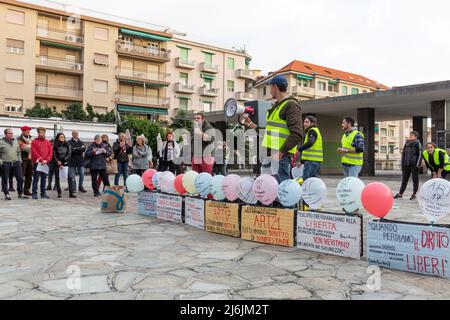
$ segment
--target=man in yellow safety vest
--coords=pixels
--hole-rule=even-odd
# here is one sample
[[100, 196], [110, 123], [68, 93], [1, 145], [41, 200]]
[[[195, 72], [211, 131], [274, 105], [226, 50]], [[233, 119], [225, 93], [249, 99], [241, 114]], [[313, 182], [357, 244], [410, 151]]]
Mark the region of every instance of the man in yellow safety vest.
[[355, 120], [350, 117], [346, 117], [343, 121], [342, 126], [342, 130], [345, 132], [342, 138], [342, 147], [338, 148], [338, 152], [341, 156], [341, 161], [343, 166], [344, 172], [345, 177], [354, 177], [358, 178], [362, 168], [364, 161], [364, 154], [365, 148], [364, 137], [363, 133], [359, 132], [358, 130], [354, 129], [355, 124]]
[[321, 164], [323, 163], [324, 159], [323, 142], [322, 135], [318, 127], [318, 121], [316, 117], [312, 116], [306, 116], [304, 123], [304, 128], [306, 133], [303, 146], [298, 149], [301, 154], [301, 161], [304, 165], [303, 174], [303, 180], [305, 181], [311, 178], [316, 177], [319, 175]]

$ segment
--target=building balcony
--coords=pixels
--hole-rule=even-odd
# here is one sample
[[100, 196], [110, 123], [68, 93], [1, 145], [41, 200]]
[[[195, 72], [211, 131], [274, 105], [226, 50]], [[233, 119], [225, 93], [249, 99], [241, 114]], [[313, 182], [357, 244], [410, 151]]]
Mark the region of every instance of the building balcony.
[[152, 61], [163, 63], [170, 61], [171, 57], [170, 51], [163, 50], [152, 47], [137, 46], [132, 44], [132, 43], [121, 40], [118, 40], [116, 43], [117, 52], [122, 55], [128, 56], [129, 57], [133, 57], [142, 59]]
[[256, 92], [237, 92], [236, 95], [236, 100], [241, 101], [251, 101], [256, 100]]
[[170, 98], [164, 98], [152, 96], [133, 95], [125, 93], [118, 93], [116, 96], [116, 102], [121, 104], [125, 104], [135, 106], [140, 106], [158, 108], [169, 108], [170, 102]]
[[201, 63], [200, 67], [201, 71], [201, 72], [214, 73], [219, 73], [219, 67], [220, 66], [207, 63]]
[[82, 47], [84, 43], [84, 37], [80, 34], [75, 33], [68, 31], [60, 29], [54, 29], [41, 26], [37, 26], [37, 37], [44, 40], [50, 41], [54, 41], [65, 44], [73, 45]]
[[293, 89], [293, 94], [299, 96], [304, 96], [314, 98], [315, 94], [315, 88], [300, 86], [295, 86]]
[[75, 101], [82, 101], [83, 97], [83, 91], [72, 87], [57, 86], [41, 85], [35, 85], [35, 96], [38, 97], [43, 98], [60, 100]]
[[240, 69], [236, 71], [236, 77], [242, 79], [254, 81], [256, 80], [256, 75], [254, 71], [250, 70], [242, 69]]
[[170, 83], [167, 80], [170, 75], [166, 73], [162, 73], [150, 72], [142, 70], [130, 69], [129, 68], [117, 67], [116, 70], [116, 77], [120, 80], [128, 81], [133, 82], [139, 82], [146, 83], [150, 85], [163, 86], [169, 86]]
[[175, 92], [179, 93], [194, 94], [195, 92], [195, 86], [193, 85], [185, 85], [180, 83], [176, 83], [178, 84], [175, 84]]
[[19, 105], [13, 105], [5, 104], [4, 106], [0, 106], [0, 114], [5, 116], [14, 117], [23, 117], [24, 113], [24, 109], [23, 106]]
[[72, 61], [64, 59], [54, 57], [44, 56], [36, 56], [36, 68], [47, 71], [54, 71], [67, 73], [82, 74], [83, 72], [83, 64], [77, 61]]
[[208, 88], [204, 86], [202, 87], [200, 87], [200, 95], [202, 96], [217, 97], [219, 94], [219, 89], [217, 88]]
[[181, 68], [188, 69], [192, 70], [195, 69], [195, 61], [189, 60], [184, 60], [180, 58], [176, 58], [175, 61], [175, 63], [176, 67]]

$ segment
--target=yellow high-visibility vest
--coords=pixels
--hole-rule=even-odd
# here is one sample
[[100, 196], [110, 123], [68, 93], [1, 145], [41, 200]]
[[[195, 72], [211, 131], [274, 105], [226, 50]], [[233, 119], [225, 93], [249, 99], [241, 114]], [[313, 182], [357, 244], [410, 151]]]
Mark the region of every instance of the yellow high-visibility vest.
[[[341, 159], [342, 163], [357, 166], [363, 166], [364, 162], [364, 153], [359, 153], [355, 154], [344, 154]], [[348, 135], [344, 134], [342, 140], [342, 148], [350, 149], [354, 149], [352, 145], [357, 134], [361, 134], [364, 139], [364, 135], [360, 132], [356, 130], [353, 131], [353, 132]]]
[[306, 135], [304, 140], [304, 144], [308, 143], [309, 135], [310, 130], [317, 132], [317, 139], [311, 148], [303, 151], [301, 160], [304, 161], [312, 161], [316, 162], [323, 163], [324, 159], [323, 145], [323, 141], [322, 136], [320, 130], [316, 127], [314, 127], [309, 129]]
[[[444, 150], [437, 148], [436, 148], [434, 153], [433, 156], [435, 165], [439, 167], [441, 165], [440, 160], [439, 154], [442, 152], [444, 153], [444, 159], [445, 163], [444, 170], [446, 171], [450, 171], [450, 159], [448, 153]], [[423, 153], [423, 157], [427, 164], [431, 167], [430, 162], [430, 156], [428, 152], [428, 151], [425, 150]]]

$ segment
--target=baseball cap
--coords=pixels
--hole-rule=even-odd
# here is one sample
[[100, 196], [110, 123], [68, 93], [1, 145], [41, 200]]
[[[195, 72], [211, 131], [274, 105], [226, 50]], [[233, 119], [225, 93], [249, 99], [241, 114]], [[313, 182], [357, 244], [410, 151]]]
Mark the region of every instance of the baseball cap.
[[287, 79], [283, 76], [282, 75], [278, 75], [276, 76], [270, 80], [269, 80], [267, 84], [270, 85], [276, 85], [280, 87], [284, 87], [286, 88], [288, 87], [288, 83]]
[[21, 128], [21, 131], [29, 131], [33, 129], [28, 126], [25, 126]]

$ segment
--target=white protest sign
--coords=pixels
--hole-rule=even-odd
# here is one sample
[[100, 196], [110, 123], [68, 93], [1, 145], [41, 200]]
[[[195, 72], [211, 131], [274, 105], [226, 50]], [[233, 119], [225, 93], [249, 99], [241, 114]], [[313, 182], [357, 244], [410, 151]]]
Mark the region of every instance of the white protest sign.
[[205, 201], [201, 199], [190, 198], [188, 196], [185, 200], [185, 223], [193, 227], [203, 230], [205, 230]]
[[182, 223], [182, 196], [173, 196], [162, 194], [157, 194], [156, 206], [157, 218], [163, 220]]
[[434, 179], [430, 180], [423, 185], [419, 193], [418, 198], [419, 204], [423, 213], [430, 223], [434, 224], [450, 214], [450, 182], [446, 180], [442, 179]]

